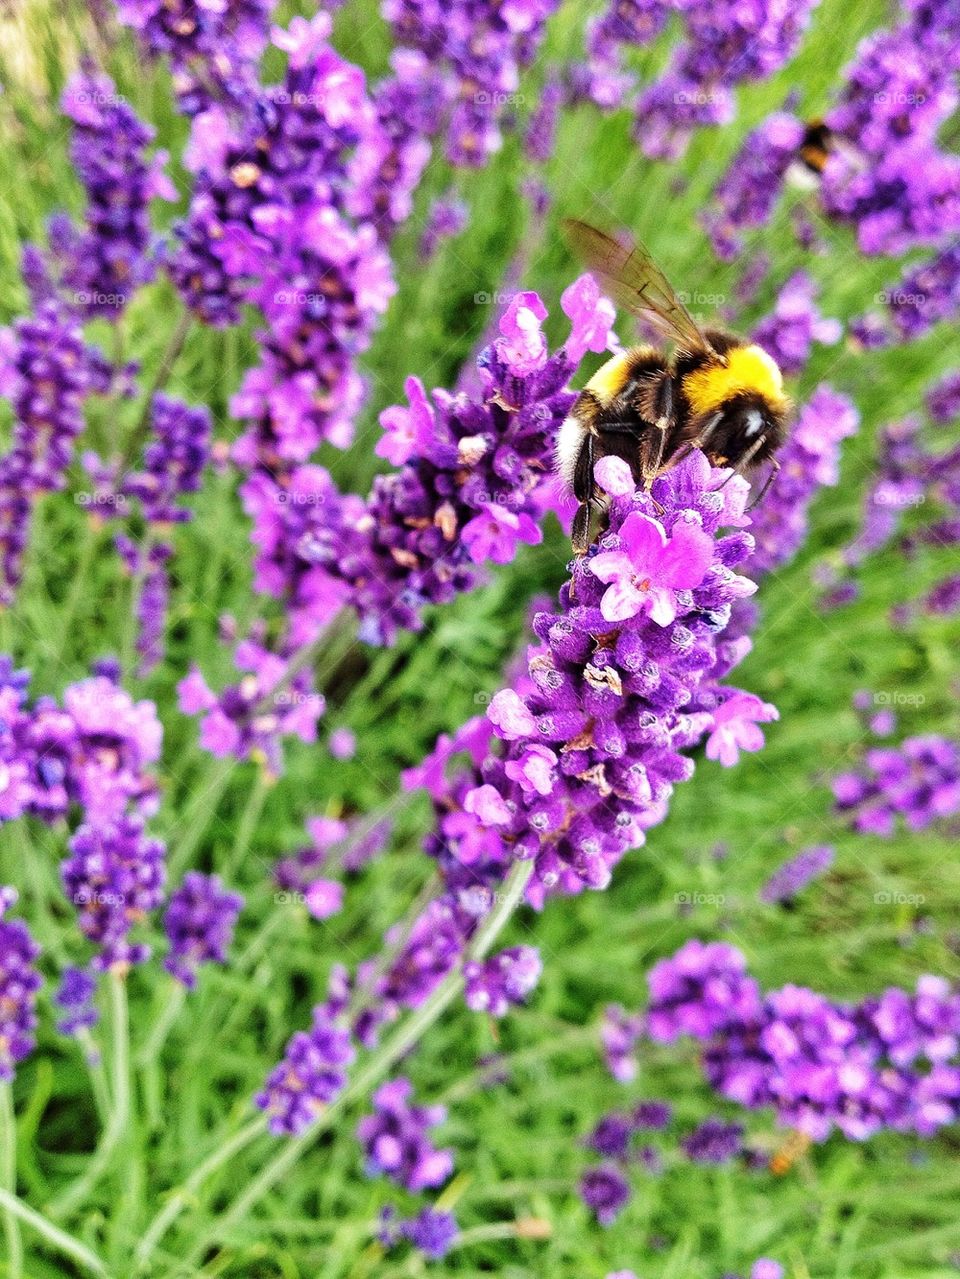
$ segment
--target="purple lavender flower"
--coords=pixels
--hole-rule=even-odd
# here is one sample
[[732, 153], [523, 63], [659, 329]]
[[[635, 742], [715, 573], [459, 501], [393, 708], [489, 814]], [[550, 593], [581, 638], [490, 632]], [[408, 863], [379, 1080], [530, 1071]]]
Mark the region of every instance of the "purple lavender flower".
[[442, 1106], [421, 1107], [409, 1104], [412, 1086], [408, 1079], [398, 1078], [381, 1086], [373, 1096], [374, 1114], [362, 1117], [357, 1129], [357, 1136], [365, 1151], [367, 1159], [366, 1170], [368, 1176], [385, 1175], [411, 1192], [440, 1186], [453, 1172], [453, 1158], [451, 1150], [437, 1150], [430, 1142], [428, 1130], [446, 1119], [446, 1109]]
[[637, 1129], [658, 1130], [667, 1127], [672, 1117], [673, 1109], [669, 1102], [653, 1100], [639, 1102], [634, 1108], [632, 1114], [632, 1122]]
[[791, 559], [806, 537], [810, 504], [822, 486], [836, 485], [839, 478], [839, 447], [842, 440], [855, 433], [859, 424], [859, 413], [848, 398], [835, 392], [827, 383], [820, 383], [801, 410], [786, 443], [779, 453], [780, 471], [763, 501], [752, 514], [751, 532], [755, 538], [756, 548], [749, 564], [751, 572], [756, 575], [768, 572]]
[[461, 200], [451, 195], [446, 195], [435, 200], [431, 207], [419, 244], [419, 252], [422, 259], [429, 260], [434, 256], [443, 240], [457, 236], [466, 226], [469, 214], [468, 206]]
[[256, 1098], [256, 1104], [268, 1114], [270, 1131], [279, 1134], [296, 1135], [307, 1129], [328, 1102], [333, 1100], [346, 1084], [348, 1067], [356, 1055], [350, 1034], [340, 1021], [341, 1010], [335, 998], [314, 1008], [313, 1024], [310, 1030], [296, 1032], [288, 1042], [283, 1059], [266, 1080], [264, 1089]]
[[[960, 1098], [960, 1066], [954, 1065], [960, 1040], [960, 998], [942, 979], [922, 978], [914, 996], [894, 989], [854, 1006], [835, 1003], [806, 988], [791, 985], [741, 1004], [731, 1013], [724, 999], [722, 1016], [716, 1017], [718, 989], [709, 979], [689, 988], [684, 1026], [706, 1045], [702, 1062], [709, 1082], [723, 1097], [748, 1107], [774, 1106], [780, 1123], [797, 1128], [815, 1141], [824, 1141], [836, 1125], [851, 1140], [864, 1140], [884, 1127], [927, 1135], [956, 1120]], [[744, 958], [735, 951], [729, 965], [742, 973]], [[690, 944], [665, 964], [672, 968]], [[652, 1001], [659, 998], [651, 985]]]
[[602, 1117], [586, 1141], [588, 1146], [604, 1157], [623, 1160], [627, 1155], [634, 1128], [630, 1116], [615, 1112]]
[[70, 839], [70, 855], [63, 863], [61, 872], [65, 893], [78, 909], [80, 930], [101, 949], [92, 963], [99, 969], [120, 968], [145, 961], [150, 956], [150, 948], [142, 943], [130, 943], [128, 936], [134, 925], [159, 906], [163, 899], [166, 870], [164, 843], [145, 836], [142, 819], [125, 815], [114, 822], [99, 826], [83, 824]]
[[360, 637], [369, 643], [390, 643], [399, 629], [419, 629], [422, 606], [446, 602], [479, 582], [478, 565], [488, 558], [499, 564], [513, 557], [519, 543], [540, 540], [535, 519], [544, 507], [549, 480], [543, 466], [574, 397], [565, 384], [584, 349], [603, 349], [613, 315], [595, 288], [568, 289], [561, 301], [573, 325], [566, 347], [550, 357], [540, 328], [546, 310], [533, 294], [517, 294], [500, 323], [500, 336], [479, 357], [484, 390], [475, 400], [436, 391], [431, 400], [417, 377], [406, 382], [409, 407], [394, 406], [380, 415], [386, 434], [377, 451], [400, 469], [377, 480], [367, 501], [339, 495], [326, 471], [314, 466], [297, 467], [282, 483], [261, 469], [242, 488], [246, 510], [253, 517], [258, 589], [286, 598], [298, 643], [310, 638], [346, 602], [361, 615]]
[[771, 217], [789, 167], [796, 159], [804, 134], [803, 122], [785, 110], [772, 114], [747, 136], [725, 175], [713, 193], [713, 204], [703, 219], [717, 257], [731, 262], [742, 250], [742, 231], [764, 226]]
[[815, 303], [817, 285], [805, 272], [799, 271], [790, 278], [779, 293], [772, 313], [758, 324], [753, 333], [753, 340], [774, 358], [784, 374], [788, 376], [802, 372], [808, 361], [814, 342], [826, 345], [836, 344], [842, 335], [842, 327], [838, 320], [822, 318]]
[[901, 340], [915, 340], [939, 322], [956, 316], [960, 311], [960, 240], [917, 265], [906, 270], [897, 284], [885, 291], [885, 297], [892, 322]]
[[935, 384], [928, 389], [925, 399], [927, 411], [932, 421], [939, 425], [945, 425], [960, 415], [960, 370], [952, 370], [946, 374]]
[[181, 884], [172, 894], [164, 916], [164, 928], [170, 943], [170, 951], [164, 961], [164, 967], [189, 990], [195, 986], [198, 967], [202, 963], [213, 961], [223, 963], [232, 940], [235, 923], [243, 904], [243, 898], [238, 894], [226, 891], [219, 876], [190, 871], [185, 875]]
[[35, 1041], [36, 1016], [35, 1011], [37, 992], [43, 980], [34, 965], [41, 949], [32, 939], [23, 921], [3, 917], [18, 900], [15, 889], [4, 887], [0, 890], [0, 1081], [12, 1081], [16, 1065], [32, 1051]]
[[743, 1131], [742, 1125], [728, 1123], [718, 1118], [710, 1117], [704, 1121], [680, 1143], [691, 1161], [703, 1164], [723, 1164], [728, 1162], [741, 1152]]
[[56, 1024], [57, 1030], [64, 1035], [74, 1035], [80, 1029], [93, 1027], [100, 1018], [93, 1001], [96, 990], [96, 978], [87, 970], [68, 966], [63, 971], [60, 987], [54, 997], [55, 1004], [63, 1010], [63, 1014]]
[[143, 469], [130, 475], [124, 483], [124, 493], [141, 501], [145, 519], [152, 524], [183, 522], [190, 519], [190, 513], [178, 504], [181, 496], [199, 491], [203, 469], [209, 459], [212, 423], [209, 410], [202, 406], [192, 406], [161, 393], [154, 396], [151, 403], [151, 435], [143, 456]]
[[760, 1012], [760, 993], [757, 984], [746, 972], [746, 961], [740, 952], [725, 943], [706, 943], [691, 939], [671, 958], [659, 961], [648, 973], [650, 1001], [647, 1017], [647, 1026], [650, 1037], [658, 1042], [669, 1042], [684, 1034], [705, 1039], [726, 1028], [747, 1021]]
[[464, 968], [465, 988], [465, 1002], [473, 1011], [485, 1012], [494, 1017], [502, 1017], [512, 1004], [522, 1003], [535, 987], [542, 971], [542, 964], [536, 947], [518, 946], [503, 950], [485, 961], [468, 963]]
[[526, 0], [494, 9], [465, 0], [442, 4], [435, 0], [384, 0], [382, 9], [399, 45], [419, 50], [453, 82], [450, 96], [454, 104], [446, 127], [448, 160], [456, 166], [481, 167], [501, 145], [500, 120], [516, 93], [520, 68], [531, 63], [543, 38], [546, 20], [557, 7], [557, 0]]
[[609, 1005], [605, 1008], [601, 1026], [601, 1037], [606, 1065], [614, 1079], [622, 1083], [631, 1082], [636, 1076], [638, 1068], [633, 1049], [646, 1028], [644, 1017], [629, 1015], [620, 1005]]
[[149, 162], [145, 152], [154, 135], [117, 93], [113, 81], [88, 65], [70, 80], [63, 94], [62, 109], [75, 125], [70, 157], [87, 192], [86, 231], [73, 239], [67, 260], [59, 262], [63, 285], [72, 292], [71, 303], [84, 317], [101, 316], [116, 320], [134, 291], [151, 277], [154, 267], [150, 252], [149, 201], [156, 196], [175, 201], [178, 193], [163, 173], [164, 154], [160, 153]]
[[325, 708], [323, 695], [312, 691], [311, 672], [303, 669], [288, 680], [288, 661], [251, 638], [238, 644], [235, 655], [236, 666], [244, 673], [237, 684], [228, 686], [218, 695], [211, 690], [196, 666], [177, 686], [179, 705], [182, 713], [203, 715], [200, 734], [201, 745], [217, 757], [261, 758], [272, 775], [279, 776], [282, 771], [282, 737], [293, 734], [305, 742], [316, 741], [317, 723]]
[[429, 1260], [440, 1260], [449, 1252], [459, 1233], [454, 1214], [425, 1208], [414, 1218], [401, 1223], [400, 1229], [405, 1238]]
[[887, 838], [894, 834], [899, 816], [910, 830], [924, 829], [933, 822], [960, 811], [960, 747], [949, 739], [935, 735], [905, 739], [899, 748], [872, 748], [866, 752], [861, 770], [837, 775], [833, 787], [837, 810], [852, 815], [854, 829]]
[[589, 1169], [582, 1174], [579, 1186], [580, 1197], [593, 1214], [600, 1225], [609, 1226], [615, 1220], [630, 1198], [629, 1185], [620, 1170], [613, 1163], [605, 1163]]
[[265, 44], [274, 0], [230, 0], [224, 3], [199, 3], [195, 0], [117, 0], [119, 19], [135, 31], [142, 46], [151, 57], [167, 57], [174, 75], [174, 86], [182, 109], [191, 114], [217, 100], [242, 101], [245, 93], [253, 92], [256, 63]]
[[818, 845], [804, 850], [783, 864], [760, 889], [760, 900], [768, 904], [772, 904], [791, 900], [810, 882], [821, 875], [832, 865], [836, 850], [830, 845]]
[[0, 352], [0, 384], [12, 403], [14, 418], [10, 449], [0, 460], [0, 604], [10, 604], [21, 576], [33, 503], [39, 494], [63, 488], [75, 441], [84, 428], [83, 398], [99, 385], [77, 321], [58, 302], [41, 302], [33, 316], [16, 320], [12, 332], [4, 331]]

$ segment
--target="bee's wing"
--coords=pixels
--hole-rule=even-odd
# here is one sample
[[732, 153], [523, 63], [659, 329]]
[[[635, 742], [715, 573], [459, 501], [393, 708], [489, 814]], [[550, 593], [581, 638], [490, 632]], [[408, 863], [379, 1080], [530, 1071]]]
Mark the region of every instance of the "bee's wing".
[[609, 294], [623, 306], [648, 321], [664, 336], [694, 350], [712, 350], [710, 343], [679, 299], [643, 244], [636, 240], [632, 248], [625, 247], [601, 231], [579, 220], [567, 219], [562, 225], [573, 248]]

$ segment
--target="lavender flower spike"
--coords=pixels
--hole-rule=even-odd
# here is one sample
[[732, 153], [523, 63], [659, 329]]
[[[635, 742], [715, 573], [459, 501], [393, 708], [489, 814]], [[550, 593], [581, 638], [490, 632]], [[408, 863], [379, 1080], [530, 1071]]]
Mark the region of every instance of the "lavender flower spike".
[[43, 981], [34, 964], [40, 950], [22, 921], [2, 918], [18, 898], [15, 889], [3, 887], [0, 891], [0, 1081], [12, 1080], [17, 1063], [29, 1054], [34, 1048], [36, 1020], [35, 1008], [37, 992]]
[[367, 1175], [383, 1174], [413, 1193], [443, 1184], [453, 1171], [453, 1159], [451, 1151], [435, 1149], [428, 1138], [428, 1130], [446, 1119], [446, 1109], [442, 1106], [421, 1107], [409, 1104], [413, 1086], [407, 1078], [397, 1078], [381, 1086], [373, 1096], [374, 1114], [361, 1118], [356, 1133], [367, 1154]]
[[225, 891], [219, 876], [192, 871], [186, 874], [180, 887], [172, 894], [164, 919], [164, 927], [171, 945], [170, 952], [163, 963], [166, 969], [185, 986], [192, 989], [196, 983], [197, 969], [201, 963], [212, 961], [224, 963], [236, 920], [243, 905], [243, 898], [238, 894]]

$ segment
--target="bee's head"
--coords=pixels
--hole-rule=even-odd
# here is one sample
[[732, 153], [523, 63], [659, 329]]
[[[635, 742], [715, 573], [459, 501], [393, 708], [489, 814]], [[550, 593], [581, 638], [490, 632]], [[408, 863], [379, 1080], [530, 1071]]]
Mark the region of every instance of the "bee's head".
[[719, 354], [719, 359], [702, 361], [682, 377], [682, 388], [690, 407], [690, 438], [706, 436], [705, 450], [711, 458], [737, 463], [749, 452], [751, 460], [761, 461], [778, 447], [782, 440], [789, 402], [784, 392], [781, 373], [775, 361], [761, 347], [731, 341]]
[[783, 441], [786, 406], [782, 401], [772, 401], [760, 393], [740, 392], [719, 405], [710, 419], [701, 426], [701, 432], [705, 436], [704, 451], [715, 465], [737, 464], [747, 458], [751, 464], [761, 462], [774, 453]]

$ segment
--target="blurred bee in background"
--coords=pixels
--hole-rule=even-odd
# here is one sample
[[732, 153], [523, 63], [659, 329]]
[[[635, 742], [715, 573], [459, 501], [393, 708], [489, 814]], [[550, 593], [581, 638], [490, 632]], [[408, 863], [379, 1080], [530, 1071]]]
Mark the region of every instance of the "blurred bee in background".
[[782, 1144], [772, 1156], [769, 1162], [769, 1169], [775, 1176], [784, 1176], [803, 1155], [807, 1152], [811, 1145], [811, 1140], [806, 1134], [799, 1130], [791, 1130]]
[[701, 448], [714, 466], [731, 467], [737, 472], [753, 471], [767, 461], [772, 471], [756, 499], [760, 499], [779, 468], [774, 455], [783, 442], [789, 405], [778, 366], [764, 350], [722, 330], [701, 330], [640, 242], [629, 248], [581, 221], [569, 220], [563, 225], [572, 246], [606, 293], [676, 346], [671, 356], [650, 345], [638, 345], [608, 360], [586, 384], [559, 432], [556, 461], [560, 475], [579, 503], [571, 531], [574, 552], [584, 554], [590, 543], [591, 512], [602, 505], [594, 479], [594, 466], [602, 457], [614, 455], [629, 463], [636, 483], [649, 491], [656, 477], [696, 448]]

